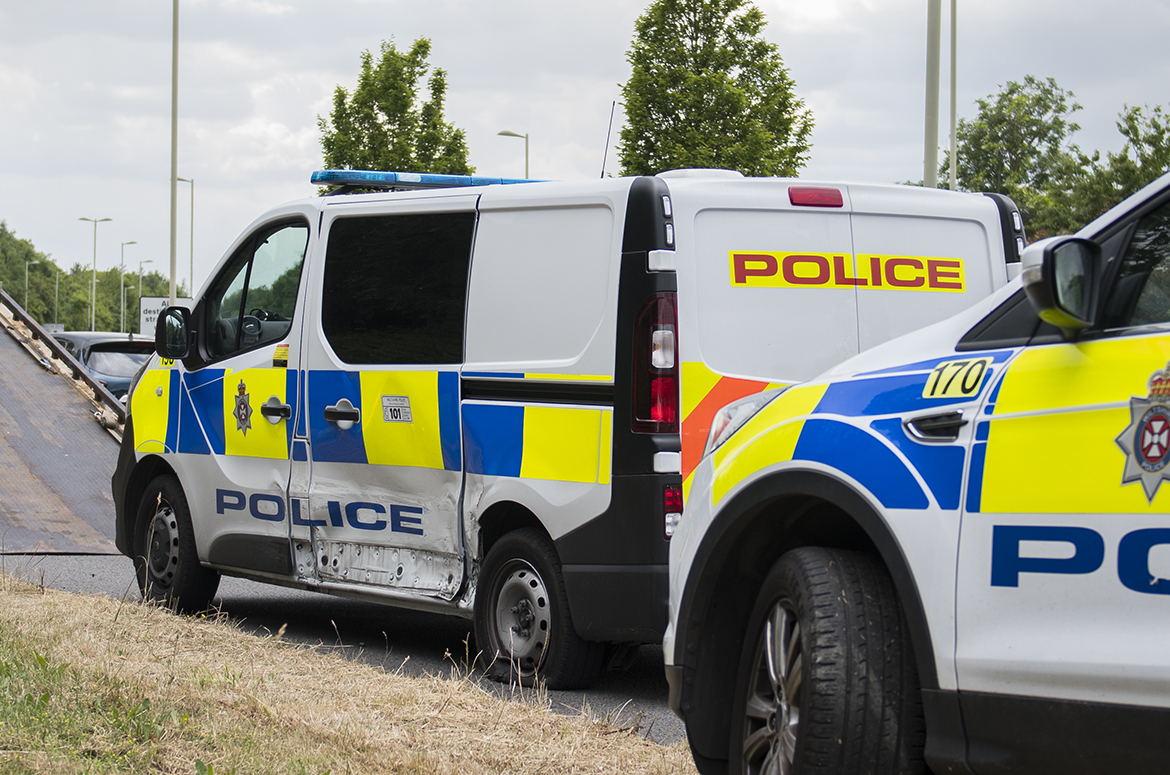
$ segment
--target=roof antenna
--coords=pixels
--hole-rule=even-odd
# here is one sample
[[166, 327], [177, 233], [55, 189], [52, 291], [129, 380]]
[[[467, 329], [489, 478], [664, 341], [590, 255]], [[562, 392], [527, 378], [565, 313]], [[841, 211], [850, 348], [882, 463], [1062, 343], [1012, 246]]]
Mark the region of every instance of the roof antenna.
[[607, 131], [607, 136], [605, 149], [603, 153], [603, 162], [601, 172], [601, 178], [603, 179], [605, 175], [605, 166], [612, 129], [612, 123], [616, 105], [616, 99], [611, 106], [611, 114]]

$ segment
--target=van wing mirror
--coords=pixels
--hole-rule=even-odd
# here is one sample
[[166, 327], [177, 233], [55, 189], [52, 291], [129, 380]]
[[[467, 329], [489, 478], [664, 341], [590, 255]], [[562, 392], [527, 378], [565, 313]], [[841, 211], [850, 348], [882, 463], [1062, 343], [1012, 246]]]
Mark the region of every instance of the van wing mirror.
[[182, 360], [190, 354], [190, 322], [189, 311], [182, 307], [166, 307], [157, 319], [155, 337], [155, 350], [161, 358], [175, 360]]
[[1091, 327], [1094, 323], [1099, 287], [1100, 247], [1092, 241], [1070, 236], [1062, 236], [1039, 241], [1028, 246], [1021, 255], [1023, 285], [1030, 302], [1041, 319], [1060, 328], [1066, 338], [1073, 339], [1084, 329]]

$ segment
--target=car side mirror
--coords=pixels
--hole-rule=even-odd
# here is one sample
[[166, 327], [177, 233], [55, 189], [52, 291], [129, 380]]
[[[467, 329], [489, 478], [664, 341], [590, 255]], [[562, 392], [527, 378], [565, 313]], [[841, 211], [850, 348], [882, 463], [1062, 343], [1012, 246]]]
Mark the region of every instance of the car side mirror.
[[1023, 285], [1030, 302], [1042, 320], [1060, 328], [1066, 338], [1075, 339], [1079, 332], [1094, 325], [1099, 285], [1100, 248], [1096, 243], [1078, 237], [1062, 236], [1039, 241], [1028, 246], [1021, 255]]
[[155, 350], [161, 358], [175, 360], [182, 360], [190, 354], [190, 321], [189, 312], [185, 307], [166, 307], [157, 319], [155, 337]]

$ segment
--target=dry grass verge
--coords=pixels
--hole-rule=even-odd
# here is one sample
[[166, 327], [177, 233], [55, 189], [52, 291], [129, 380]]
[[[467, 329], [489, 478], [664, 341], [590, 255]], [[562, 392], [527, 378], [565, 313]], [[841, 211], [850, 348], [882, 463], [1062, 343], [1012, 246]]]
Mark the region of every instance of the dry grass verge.
[[0, 576], [0, 774], [77, 772], [224, 773], [551, 773], [694, 773], [696, 768], [684, 743], [667, 748], [593, 718], [553, 715], [542, 692], [527, 693], [519, 703], [492, 696], [454, 665], [450, 677], [411, 678], [383, 672], [310, 647], [249, 635], [224, 619], [179, 616], [153, 606], [61, 592]]

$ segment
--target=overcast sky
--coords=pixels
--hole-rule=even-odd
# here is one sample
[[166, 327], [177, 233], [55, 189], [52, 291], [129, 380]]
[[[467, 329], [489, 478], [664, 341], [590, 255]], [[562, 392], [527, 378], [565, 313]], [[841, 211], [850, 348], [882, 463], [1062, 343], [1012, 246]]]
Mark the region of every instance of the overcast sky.
[[[308, 175], [322, 165], [316, 117], [327, 115], [335, 86], [354, 87], [362, 52], [392, 38], [402, 50], [421, 35], [433, 40], [431, 64], [448, 70], [447, 119], [467, 132], [471, 162], [481, 175], [523, 176], [524, 140], [497, 136], [500, 129], [531, 134], [531, 177], [563, 179], [598, 177], [618, 170], [614, 146], [622, 120], [620, 103], [606, 152], [611, 107], [630, 71], [626, 59], [635, 21], [649, 0], [426, 0], [181, 0], [179, 74], [179, 176], [195, 179], [195, 280], [198, 287], [239, 232], [268, 207], [316, 193]], [[0, 221], [65, 267], [92, 260], [94, 227], [78, 218], [113, 218], [98, 229], [97, 267], [117, 266], [122, 241], [127, 265], [169, 271], [169, 189], [171, 2], [159, 0], [0, 0]], [[768, 22], [764, 36], [775, 43], [816, 121], [807, 179], [892, 182], [922, 178], [926, 0], [758, 0]], [[959, 117], [973, 117], [976, 100], [1023, 76], [1053, 77], [1083, 105], [1074, 141], [1084, 149], [1117, 150], [1123, 145], [1114, 123], [1124, 105], [1170, 104], [1170, 5], [1164, 0], [959, 0]], [[190, 185], [179, 183], [178, 279], [189, 278]], [[940, 143], [947, 146], [949, 3], [945, 0]]]

